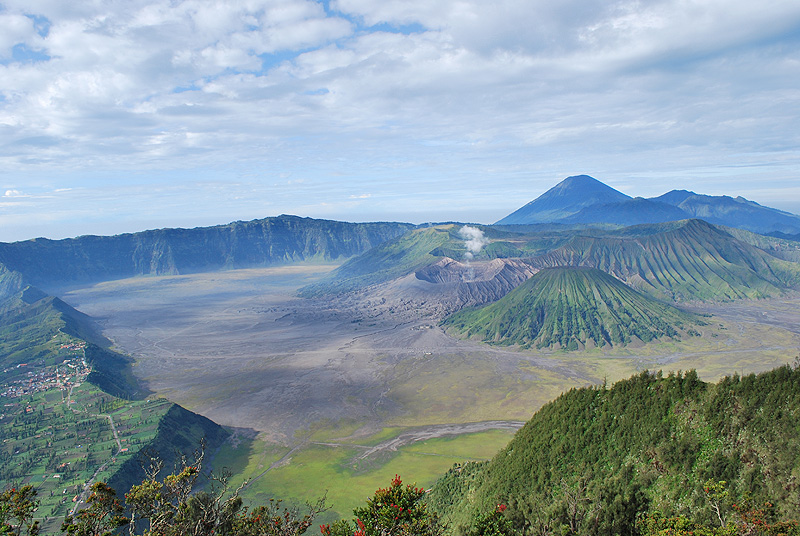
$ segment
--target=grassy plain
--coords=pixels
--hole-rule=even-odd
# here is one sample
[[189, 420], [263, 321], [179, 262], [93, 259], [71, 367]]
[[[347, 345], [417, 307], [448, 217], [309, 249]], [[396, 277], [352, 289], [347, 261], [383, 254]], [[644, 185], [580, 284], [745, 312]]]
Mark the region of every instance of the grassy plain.
[[[319, 518], [320, 523], [351, 517], [353, 508], [360, 506], [377, 488], [387, 486], [395, 474], [400, 476], [406, 481], [427, 488], [444, 472], [456, 463], [489, 459], [511, 439], [513, 432], [508, 430], [490, 430], [484, 432], [428, 439], [400, 447], [375, 463], [353, 461], [368, 444], [375, 444], [376, 437], [365, 438], [357, 444], [345, 442], [335, 443], [308, 442], [292, 450], [259, 439], [241, 443], [236, 448], [229, 446], [219, 454], [219, 459], [227, 459], [234, 476], [231, 483], [237, 487], [246, 479], [251, 481], [242, 494], [247, 500], [262, 503], [274, 497], [298, 504], [313, 502], [324, 495], [331, 508]], [[388, 437], [383, 432], [380, 437]]]
[[299, 501], [316, 499], [326, 491], [334, 516], [347, 515], [379, 486], [385, 486], [395, 473], [424, 487], [455, 462], [489, 457], [511, 437], [508, 430], [424, 438], [357, 460], [367, 449], [379, 446], [417, 427], [460, 426], [487, 421], [525, 421], [544, 404], [570, 388], [619, 380], [643, 369], [684, 370], [695, 368], [702, 379], [711, 382], [726, 374], [763, 371], [793, 360], [800, 348], [800, 297], [694, 307], [695, 312], [712, 312], [701, 336], [675, 341], [573, 352], [492, 347], [448, 336], [417, 303], [365, 293], [354, 298], [298, 299], [295, 290], [324, 276], [334, 266], [302, 265], [276, 269], [243, 270], [190, 276], [140, 278], [69, 290], [62, 295], [67, 302], [97, 319], [118, 347], [136, 358], [135, 373], [153, 391], [227, 426], [246, 429], [218, 455], [232, 468], [236, 480], [253, 479], [244, 496], [255, 501], [275, 496]]

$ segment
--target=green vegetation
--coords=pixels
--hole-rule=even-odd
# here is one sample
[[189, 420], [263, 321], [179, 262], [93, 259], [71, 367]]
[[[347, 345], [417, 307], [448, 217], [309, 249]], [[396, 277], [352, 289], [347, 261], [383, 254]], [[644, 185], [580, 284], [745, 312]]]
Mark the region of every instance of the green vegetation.
[[0, 365], [4, 370], [4, 381], [10, 381], [32, 370], [56, 365], [69, 356], [80, 355], [92, 369], [89, 380], [115, 396], [129, 398], [142, 395], [130, 370], [130, 358], [109, 350], [109, 342], [96, 333], [86, 315], [77, 311], [59, 299], [48, 295], [33, 287], [26, 287], [22, 292], [0, 303]]
[[236, 448], [228, 444], [217, 455], [232, 472], [231, 485], [237, 487], [249, 480], [241, 495], [246, 502], [256, 504], [279, 498], [294, 504], [302, 504], [316, 500], [320, 494], [325, 493], [329, 510], [320, 515], [320, 520], [329, 523], [345, 517], [363, 502], [366, 497], [395, 474], [412, 475], [418, 486], [429, 487], [455, 463], [488, 460], [514, 436], [511, 431], [497, 430], [417, 441], [393, 451], [365, 460], [355, 459], [364, 452], [364, 447], [398, 436], [404, 429], [398, 429], [388, 435], [381, 433], [369, 438], [358, 439], [357, 443], [348, 441], [312, 443], [292, 451], [258, 440], [240, 442]]
[[0, 387], [0, 440], [0, 488], [29, 483], [37, 493], [40, 501], [35, 515], [44, 531], [53, 531], [70, 510], [82, 503], [87, 486], [100, 479], [124, 490], [141, 479], [142, 471], [136, 455], [144, 449], [160, 453], [166, 461], [173, 462], [179, 452], [194, 448], [203, 438], [216, 449], [227, 436], [226, 432], [210, 421], [162, 399], [144, 400], [130, 371], [130, 359], [107, 349], [108, 342], [95, 333], [87, 317], [60, 300], [29, 286], [24, 291], [0, 304], [0, 366], [4, 367]]
[[587, 266], [597, 268], [614, 276], [641, 291], [657, 298], [673, 301], [706, 301], [761, 298], [782, 295], [790, 288], [798, 288], [800, 284], [800, 265], [779, 259], [749, 244], [736, 239], [721, 229], [700, 220], [686, 220], [681, 222], [636, 226], [598, 236], [575, 235], [567, 244], [532, 260], [533, 265], [541, 267], [574, 266]]
[[[370, 250], [365, 253], [346, 262], [321, 281], [303, 288], [299, 293], [303, 296], [313, 296], [318, 294], [346, 292], [362, 287], [387, 281], [407, 275], [424, 266], [434, 263], [444, 255], [435, 251], [447, 245], [451, 248], [457, 234], [456, 226], [451, 224], [417, 229]], [[460, 240], [461, 252], [466, 251], [463, 246], [463, 240]]]
[[[752, 299], [783, 295], [790, 289], [800, 288], [800, 251], [789, 241], [765, 237], [744, 231], [714, 226], [701, 220], [684, 220], [673, 222], [637, 225], [623, 228], [611, 226], [515, 226], [481, 227], [488, 242], [474, 259], [519, 258], [537, 268], [572, 266], [593, 267], [610, 274], [632, 287], [659, 300], [682, 302]], [[301, 290], [303, 296], [345, 292], [406, 276], [445, 257], [463, 259], [466, 252], [464, 238], [458, 235], [459, 225], [452, 224], [417, 229], [349, 260], [325, 279]]]
[[396, 474], [388, 488], [378, 488], [373, 497], [367, 499], [365, 506], [353, 509], [355, 517], [353, 525], [342, 519], [331, 526], [324, 525], [320, 528], [323, 536], [391, 536], [438, 536], [444, 532], [444, 527], [440, 524], [436, 515], [429, 512], [424, 500], [425, 490], [412, 485], [403, 485], [401, 478]]
[[[509, 505], [506, 513], [516, 529], [526, 534], [691, 534], [685, 527], [715, 529], [727, 527], [725, 534], [776, 534], [780, 532], [745, 532], [759, 515], [767, 525], [796, 516], [800, 490], [795, 482], [800, 461], [800, 369], [787, 366], [757, 375], [727, 377], [716, 384], [704, 384], [693, 371], [665, 376], [645, 372], [607, 387], [573, 389], [541, 408], [492, 461], [455, 466], [435, 484], [428, 503], [457, 531], [467, 531], [476, 515], [494, 510], [497, 504]], [[786, 532], [797, 531], [795, 524], [776, 524]]]
[[553, 268], [542, 270], [498, 301], [480, 308], [460, 311], [447, 318], [443, 324], [469, 337], [475, 337], [493, 344], [518, 344], [524, 347], [551, 347], [573, 350], [587, 346], [624, 345], [636, 339], [645, 343], [663, 337], [678, 338], [681, 333], [692, 332], [692, 326], [701, 323], [699, 318], [647, 297], [631, 289], [616, 279], [596, 269], [578, 268]]
[[3, 442], [0, 452], [0, 482], [6, 486], [21, 482], [34, 486], [42, 503], [35, 516], [41, 520], [44, 530], [52, 530], [76, 503], [86, 483], [94, 479], [110, 480], [131, 459], [135, 465], [135, 454], [153, 441], [159, 430], [159, 424], [172, 405], [163, 399], [150, 401], [127, 401], [110, 396], [88, 382], [83, 382], [65, 391], [55, 388], [20, 397], [0, 397], [3, 407], [0, 431]]

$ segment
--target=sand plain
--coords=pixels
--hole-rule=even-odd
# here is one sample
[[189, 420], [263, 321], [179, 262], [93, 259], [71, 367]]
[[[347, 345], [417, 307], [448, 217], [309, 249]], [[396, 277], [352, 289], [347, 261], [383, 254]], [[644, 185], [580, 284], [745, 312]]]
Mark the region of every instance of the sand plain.
[[150, 390], [227, 426], [254, 430], [265, 440], [288, 446], [303, 443], [312, 430], [327, 429], [327, 437], [340, 440], [369, 436], [388, 426], [402, 428], [487, 422], [515, 422], [527, 420], [534, 411], [569, 388], [617, 380], [643, 369], [684, 370], [695, 367], [704, 379], [715, 380], [724, 374], [758, 372], [793, 360], [800, 352], [800, 297], [697, 306], [696, 311], [711, 313], [702, 336], [632, 348], [596, 349], [581, 352], [535, 351], [496, 347], [448, 336], [438, 325], [438, 316], [422, 303], [378, 291], [337, 299], [303, 299], [296, 297], [297, 289], [324, 276], [336, 266], [308, 264], [201, 274], [135, 278], [58, 291], [66, 302], [94, 318], [118, 349], [135, 357], [134, 373]]

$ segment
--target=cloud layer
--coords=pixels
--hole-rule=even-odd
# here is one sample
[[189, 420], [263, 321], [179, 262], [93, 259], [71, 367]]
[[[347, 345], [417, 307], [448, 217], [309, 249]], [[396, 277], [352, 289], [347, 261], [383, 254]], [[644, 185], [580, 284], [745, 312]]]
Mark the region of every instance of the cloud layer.
[[[797, 201], [800, 83], [800, 3], [777, 0], [766, 5], [736, 0], [595, 1], [359, 0], [124, 1], [86, 2], [0, 1], [0, 192], [0, 227], [31, 225], [45, 213], [67, 223], [71, 205], [77, 226], [92, 203], [107, 206], [109, 219], [172, 224], [178, 219], [199, 223], [304, 211], [306, 215], [371, 219], [383, 215], [399, 219], [453, 218], [492, 221], [519, 207], [568, 174], [589, 173], [633, 195], [656, 195], [675, 187], [744, 196], [790, 209], [787, 192]], [[151, 218], [120, 197], [126, 192], [155, 212]]]

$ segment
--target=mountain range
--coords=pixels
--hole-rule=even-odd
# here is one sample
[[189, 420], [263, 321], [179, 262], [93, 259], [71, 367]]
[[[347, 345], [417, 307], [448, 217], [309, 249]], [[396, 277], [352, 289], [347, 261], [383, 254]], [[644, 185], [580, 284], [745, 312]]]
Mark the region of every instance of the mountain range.
[[[481, 343], [544, 350], [548, 357], [582, 360], [589, 354], [568, 353], [597, 348], [665, 342], [671, 345], [700, 334], [713, 322], [686, 310], [684, 305], [786, 296], [800, 287], [800, 217], [739, 198], [703, 195], [676, 190], [652, 199], [632, 198], [586, 175], [570, 177], [494, 225], [463, 224], [351, 223], [285, 216], [193, 229], [161, 229], [114, 236], [85, 236], [63, 240], [40, 239], [0, 244], [0, 362], [7, 382], [24, 382], [35, 367], [57, 372], [67, 354], [91, 367], [84, 399], [97, 406], [85, 419], [111, 419], [111, 408], [129, 408], [126, 418], [136, 416], [141, 442], [126, 443], [126, 460], [108, 477], [121, 491], [141, 477], [133, 452], [148, 448], [165, 452], [185, 450], [205, 435], [216, 450], [229, 434], [212, 421], [154, 397], [137, 382], [131, 358], [116, 352], [91, 319], [55, 296], [66, 289], [122, 278], [199, 273], [300, 263], [335, 263], [339, 266], [298, 292], [334, 322], [344, 321], [346, 311], [359, 310], [346, 329], [363, 330], [352, 340], [361, 340], [372, 329], [395, 338], [403, 326], [414, 324], [413, 337], [455, 336]], [[692, 375], [664, 378], [643, 375], [613, 388], [574, 390], [541, 410], [495, 461], [446, 475], [430, 499], [448, 519], [465, 526], [478, 508], [508, 500], [514, 515], [524, 517], [549, 501], [560, 506], [542, 510], [558, 517], [568, 486], [583, 486], [573, 470], [557, 461], [565, 455], [598, 477], [592, 500], [606, 508], [611, 492], [656, 494], [665, 489], [680, 494], [679, 476], [660, 479], [661, 469], [679, 475], [702, 435], [716, 434], [715, 445], [731, 439], [724, 430], [690, 426], [680, 412], [690, 411], [712, 422], [712, 408], [736, 409], [725, 388], [703, 384]], [[723, 449], [692, 458], [692, 496], [676, 496], [676, 505], [698, 500], [697, 482], [708, 476], [755, 481], [744, 467], [724, 458], [730, 454]], [[617, 419], [648, 397], [656, 413], [644, 415], [680, 443], [666, 442], [626, 421], [617, 435]], [[50, 464], [37, 446], [41, 430], [17, 440], [28, 464]], [[781, 388], [797, 380], [797, 373], [757, 381]], [[554, 468], [528, 488], [525, 478], [544, 464]], [[603, 462], [593, 462], [593, 443], [611, 445]], [[741, 460], [749, 456], [763, 444], [744, 441]], [[580, 452], [560, 439], [578, 433]], [[23, 472], [0, 454], [0, 469]], [[63, 436], [59, 448], [66, 453], [77, 438]], [[595, 520], [605, 530], [615, 531], [614, 520]], [[352, 354], [370, 355], [365, 341]], [[437, 350], [421, 354], [436, 365]], [[92, 458], [87, 453], [79, 459], [86, 471]], [[294, 322], [289, 311], [273, 322]], [[648, 504], [636, 502], [630, 511], [643, 512]], [[637, 448], [635, 458], [624, 458], [631, 444]], [[121, 443], [109, 450], [118, 457], [123, 452]], [[405, 349], [404, 339], [385, 339]], [[260, 323], [245, 328], [257, 335]], [[66, 395], [60, 394], [51, 401], [57, 406]], [[762, 434], [761, 422], [751, 433]]]
[[762, 234], [767, 234], [785, 238], [800, 233], [800, 216], [764, 206], [741, 197], [711, 196], [684, 190], [674, 190], [653, 198], [633, 198], [606, 185], [590, 176], [578, 175], [567, 178], [532, 201], [498, 221], [495, 225], [522, 225], [539, 223], [592, 224], [612, 224], [624, 226], [648, 223], [655, 223], [694, 218], [701, 219], [710, 223], [743, 229]]
[[264, 219], [191, 229], [162, 229], [111, 236], [85, 236], [60, 240], [38, 239], [9, 243], [0, 243], [0, 298], [22, 289], [23, 282], [44, 288], [78, 283], [93, 282], [146, 275], [170, 275], [207, 272], [242, 268], [271, 266], [306, 261], [329, 261], [352, 257], [416, 227], [406, 223], [348, 223], [283, 215]]

